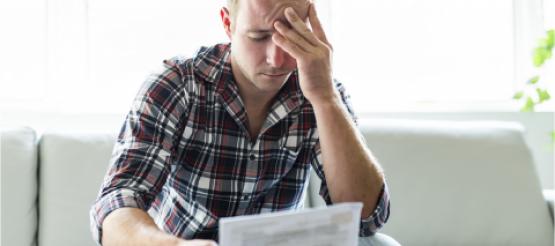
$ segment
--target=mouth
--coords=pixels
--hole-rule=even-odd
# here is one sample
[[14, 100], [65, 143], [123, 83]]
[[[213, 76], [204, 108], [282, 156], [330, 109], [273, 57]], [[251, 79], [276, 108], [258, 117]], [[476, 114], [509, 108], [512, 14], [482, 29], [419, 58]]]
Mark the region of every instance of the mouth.
[[281, 77], [287, 75], [288, 73], [272, 74], [263, 73], [263, 75], [270, 77]]

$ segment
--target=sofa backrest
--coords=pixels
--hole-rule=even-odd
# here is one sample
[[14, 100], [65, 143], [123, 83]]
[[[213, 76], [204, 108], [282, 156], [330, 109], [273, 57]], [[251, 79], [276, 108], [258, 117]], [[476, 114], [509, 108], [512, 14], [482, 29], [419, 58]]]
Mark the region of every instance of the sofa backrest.
[[369, 120], [361, 123], [361, 128], [368, 145], [385, 170], [391, 194], [391, 218], [382, 231], [405, 245], [553, 245], [553, 227], [546, 203], [543, 199], [539, 180], [530, 152], [523, 138], [523, 128], [519, 123], [501, 122], [469, 122], [390, 120]]
[[[360, 121], [360, 126], [368, 146], [384, 168], [391, 193], [391, 218], [382, 231], [405, 245], [553, 245], [553, 228], [546, 204], [542, 198], [539, 182], [530, 153], [522, 137], [523, 129], [518, 123], [495, 122], [466, 122], [391, 120]], [[94, 245], [89, 229], [88, 211], [96, 197], [109, 163], [116, 134], [103, 134], [45, 133], [40, 140], [40, 186], [39, 246], [62, 245]], [[30, 130], [14, 140], [2, 136], [2, 223], [23, 223], [12, 237], [17, 235], [20, 243], [4, 243], [1, 245], [31, 245], [35, 228], [31, 224], [36, 222], [33, 202], [36, 196], [36, 154], [35, 137]], [[324, 204], [318, 194], [320, 180], [312, 173], [307, 200], [309, 206], [316, 206]], [[19, 202], [5, 211], [5, 195], [15, 196], [24, 193], [25, 202]], [[3, 167], [7, 164], [6, 157], [19, 165], [29, 166], [29, 171], [18, 167], [9, 172]], [[16, 193], [5, 192], [4, 188], [19, 187]], [[6, 230], [11, 228], [3, 225], [2, 243], [7, 236]], [[7, 213], [14, 219], [6, 220]]]
[[0, 220], [1, 236], [0, 245], [18, 245], [25, 246], [36, 245], [35, 238], [37, 218], [37, 209], [36, 205], [37, 191], [37, 140], [35, 132], [29, 128], [14, 128], [12, 129], [5, 129], [0, 131], [0, 157], [1, 203]]
[[107, 170], [115, 139], [115, 134], [79, 134], [57, 133], [46, 133], [41, 137], [40, 152], [40, 173], [39, 196], [40, 200], [39, 211], [39, 246], [81, 245], [79, 246], [96, 245], [92, 238], [89, 228], [89, 209], [95, 200], [104, 176]]

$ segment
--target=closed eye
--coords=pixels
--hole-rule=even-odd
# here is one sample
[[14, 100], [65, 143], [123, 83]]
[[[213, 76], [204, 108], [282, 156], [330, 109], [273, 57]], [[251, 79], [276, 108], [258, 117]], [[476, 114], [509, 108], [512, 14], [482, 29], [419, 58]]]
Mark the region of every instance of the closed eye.
[[259, 42], [261, 42], [267, 40], [270, 36], [268, 35], [264, 35], [266, 36], [249, 37], [252, 41]]

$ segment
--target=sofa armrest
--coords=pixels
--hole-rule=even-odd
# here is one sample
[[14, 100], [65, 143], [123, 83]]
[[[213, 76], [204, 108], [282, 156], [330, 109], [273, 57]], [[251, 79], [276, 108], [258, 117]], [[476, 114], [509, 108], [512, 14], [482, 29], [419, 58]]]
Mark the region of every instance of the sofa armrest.
[[544, 189], [543, 191], [543, 195], [545, 200], [547, 203], [551, 217], [552, 221], [554, 221], [554, 205], [553, 205], [555, 198], [555, 190], [553, 189]]
[[37, 231], [37, 185], [38, 187], [37, 179], [38, 157], [37, 135], [34, 129], [26, 127], [18, 127], [14, 128], [4, 128], [0, 129], [0, 174], [1, 226], [0, 230], [1, 238], [0, 245], [34, 245], [34, 241]]

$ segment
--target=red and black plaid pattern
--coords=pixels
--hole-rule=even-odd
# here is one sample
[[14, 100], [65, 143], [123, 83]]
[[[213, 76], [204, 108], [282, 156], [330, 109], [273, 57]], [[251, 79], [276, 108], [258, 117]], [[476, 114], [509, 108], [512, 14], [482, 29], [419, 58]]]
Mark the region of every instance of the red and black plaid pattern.
[[[137, 95], [123, 125], [114, 148], [111, 164], [96, 201], [91, 210], [91, 228], [95, 239], [100, 243], [103, 219], [111, 212], [121, 207], [135, 207], [148, 211], [160, 228], [167, 232], [186, 239], [199, 238], [217, 239], [218, 218], [302, 208], [311, 168], [323, 179], [320, 193], [327, 203], [331, 204], [324, 176], [315, 117], [311, 105], [302, 95], [295, 71], [278, 94], [258, 136], [255, 141], [251, 141], [247, 128], [247, 115], [231, 71], [229, 44], [220, 44], [209, 48], [202, 48], [192, 59], [176, 58], [166, 61], [164, 70], [149, 77]], [[361, 221], [361, 236], [371, 235], [384, 224], [389, 215], [389, 195], [385, 184], [378, 205], [373, 215]], [[356, 122], [348, 97], [342, 85], [336, 81], [336, 87], [342, 96], [344, 104]]]

